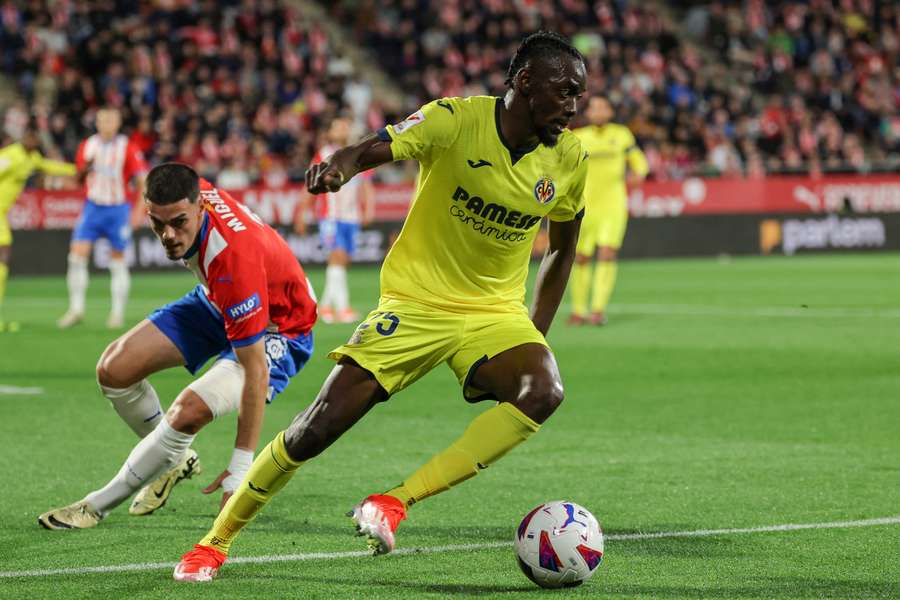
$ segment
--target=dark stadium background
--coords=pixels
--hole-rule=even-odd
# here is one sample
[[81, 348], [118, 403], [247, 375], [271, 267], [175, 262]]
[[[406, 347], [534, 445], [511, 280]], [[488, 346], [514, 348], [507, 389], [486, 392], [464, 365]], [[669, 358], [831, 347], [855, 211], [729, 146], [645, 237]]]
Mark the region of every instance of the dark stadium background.
[[[900, 177], [900, 63], [897, 3], [872, 0], [761, 2], [498, 1], [425, 2], [416, 0], [311, 2], [243, 1], [239, 2], [6, 2], [0, 15], [2, 142], [15, 140], [29, 118], [36, 120], [47, 156], [72, 160], [78, 141], [91, 133], [94, 111], [106, 104], [122, 108], [126, 133], [141, 146], [150, 162], [181, 160], [241, 198], [289, 236], [305, 170], [327, 124], [334, 115], [351, 114], [358, 136], [401, 118], [428, 100], [442, 95], [502, 94], [509, 57], [524, 34], [543, 27], [569, 35], [589, 60], [589, 91], [608, 94], [617, 108], [617, 120], [629, 126], [650, 161], [648, 182], [631, 192], [632, 225], [623, 252], [624, 257], [775, 253], [900, 248]], [[18, 237], [12, 273], [63, 272], [68, 233], [80, 209], [81, 193], [71, 180], [38, 177], [10, 214]], [[364, 261], [379, 262], [409, 200], [414, 164], [378, 170], [378, 222], [369, 235]], [[308, 238], [291, 240], [300, 259], [311, 264], [322, 259], [313, 227]], [[141, 251], [139, 232], [133, 256], [137, 267], [157, 268], [166, 264]], [[94, 264], [105, 264], [102, 243]]]

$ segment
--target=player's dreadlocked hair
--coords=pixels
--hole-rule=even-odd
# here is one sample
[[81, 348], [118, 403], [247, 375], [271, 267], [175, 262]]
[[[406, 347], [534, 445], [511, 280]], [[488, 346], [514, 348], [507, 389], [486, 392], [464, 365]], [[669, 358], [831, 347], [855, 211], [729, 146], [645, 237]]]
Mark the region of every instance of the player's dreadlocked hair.
[[517, 72], [527, 64], [532, 58], [549, 58], [565, 54], [584, 62], [584, 57], [566, 38], [555, 32], [549, 31], [539, 31], [526, 37], [519, 46], [510, 63], [507, 74], [506, 85], [510, 86]]
[[199, 196], [199, 176], [191, 167], [185, 164], [173, 162], [166, 162], [155, 167], [147, 174], [145, 196], [151, 202], [158, 205], [164, 205], [173, 204], [187, 198], [191, 203], [195, 202]]

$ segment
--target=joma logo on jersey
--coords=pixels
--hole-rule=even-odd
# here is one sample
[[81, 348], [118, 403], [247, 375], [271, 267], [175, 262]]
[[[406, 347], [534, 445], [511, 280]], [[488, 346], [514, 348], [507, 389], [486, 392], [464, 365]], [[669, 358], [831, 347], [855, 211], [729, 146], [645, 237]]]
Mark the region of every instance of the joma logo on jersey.
[[457, 187], [452, 197], [453, 200], [465, 203], [465, 208], [472, 213], [493, 222], [518, 229], [528, 230], [541, 221], [542, 216], [526, 214], [516, 210], [510, 210], [499, 204], [486, 202], [480, 196], [472, 196], [461, 187]]
[[551, 178], [544, 176], [538, 180], [534, 188], [534, 195], [538, 202], [542, 204], [546, 204], [552, 201], [555, 195], [555, 186]]
[[245, 231], [246, 227], [243, 223], [232, 211], [232, 210], [218, 194], [215, 190], [204, 191], [201, 191], [202, 198], [206, 201], [213, 211], [220, 215], [222, 219], [229, 228], [236, 232]]
[[250, 314], [260, 307], [261, 303], [260, 298], [258, 293], [254, 293], [253, 295], [242, 301], [226, 309], [225, 311], [232, 320], [235, 320]]

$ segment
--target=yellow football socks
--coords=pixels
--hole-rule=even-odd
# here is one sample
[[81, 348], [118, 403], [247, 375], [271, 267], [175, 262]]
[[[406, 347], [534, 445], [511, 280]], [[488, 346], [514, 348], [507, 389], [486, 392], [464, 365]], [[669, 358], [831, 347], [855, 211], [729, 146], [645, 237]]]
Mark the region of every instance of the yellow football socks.
[[592, 301], [591, 306], [592, 312], [601, 312], [605, 311], [615, 285], [617, 273], [617, 262], [613, 261], [599, 261], [595, 269], [592, 294]]
[[247, 475], [234, 494], [228, 501], [216, 519], [211, 530], [200, 542], [201, 545], [210, 546], [227, 554], [233, 541], [243, 527], [252, 520], [259, 511], [291, 478], [296, 471], [303, 463], [295, 461], [289, 457], [284, 444], [284, 432], [282, 432], [262, 450], [254, 461]]
[[460, 438], [449, 447], [435, 456], [400, 485], [385, 493], [399, 499], [407, 506], [443, 491], [475, 475], [536, 432], [540, 426], [510, 403], [503, 402], [484, 412], [473, 420]]
[[5, 263], [0, 263], [0, 320], [2, 320], [2, 307], [6, 289], [6, 284], [8, 276], [8, 267]]
[[591, 272], [591, 263], [580, 264], [576, 263], [572, 267], [571, 278], [570, 276], [572, 294], [573, 314], [581, 316], [586, 316], [588, 307], [588, 302]]

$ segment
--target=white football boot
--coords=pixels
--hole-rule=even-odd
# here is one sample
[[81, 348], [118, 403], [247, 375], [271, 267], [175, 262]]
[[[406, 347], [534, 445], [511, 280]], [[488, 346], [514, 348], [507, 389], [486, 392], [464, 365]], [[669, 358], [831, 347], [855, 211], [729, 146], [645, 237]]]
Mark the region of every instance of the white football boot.
[[84, 313], [75, 312], [70, 310], [66, 312], [63, 316], [58, 319], [57, 324], [58, 328], [63, 329], [67, 329], [81, 323], [84, 317]]

